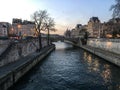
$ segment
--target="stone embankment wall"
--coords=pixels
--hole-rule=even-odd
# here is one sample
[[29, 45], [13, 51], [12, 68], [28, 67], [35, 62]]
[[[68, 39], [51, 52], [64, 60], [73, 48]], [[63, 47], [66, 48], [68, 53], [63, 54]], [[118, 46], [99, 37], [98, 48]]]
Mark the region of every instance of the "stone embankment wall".
[[81, 46], [82, 49], [83, 47], [83, 49], [88, 51], [104, 59], [105, 60], [106, 60], [120, 67], [120, 56], [117, 54], [104, 50], [101, 49], [88, 46]]
[[[13, 42], [15, 43], [11, 42], [12, 43], [8, 44], [8, 47], [6, 51], [4, 51], [4, 52], [0, 57], [0, 67], [12, 62], [19, 60], [20, 57], [24, 57], [34, 52], [35, 52], [39, 45], [38, 44], [38, 39], [30, 39], [28, 40], [22, 40], [18, 42]], [[42, 42], [43, 47], [47, 46], [47, 40], [45, 39], [43, 39]]]
[[4, 52], [9, 45], [10, 44], [10, 40], [0, 40], [0, 54], [1, 56], [2, 52]]
[[120, 54], [120, 39], [89, 39], [87, 44], [90, 46], [102, 49], [108, 51], [115, 53]]
[[22, 62], [18, 65], [14, 67], [12, 69], [8, 68], [11, 69], [5, 73], [5, 74], [0, 76], [0, 90], [6, 90], [13, 85], [25, 74], [32, 68], [37, 64], [45, 57], [53, 50], [55, 49], [55, 45], [51, 45], [51, 46], [46, 47], [42, 49], [40, 53], [36, 53], [32, 54], [31, 55], [24, 58], [23, 61], [24, 62]]
[[89, 45], [84, 45], [80, 44], [80, 42], [77, 44], [74, 43], [70, 41], [64, 41], [75, 46], [80, 47], [83, 49], [88, 51], [106, 60], [118, 66], [120, 66], [120, 44], [119, 40], [109, 40], [108, 42], [107, 38], [105, 42], [105, 40], [103, 41], [104, 40], [99, 41], [101, 40], [98, 41], [98, 39], [89, 39], [88, 44]]

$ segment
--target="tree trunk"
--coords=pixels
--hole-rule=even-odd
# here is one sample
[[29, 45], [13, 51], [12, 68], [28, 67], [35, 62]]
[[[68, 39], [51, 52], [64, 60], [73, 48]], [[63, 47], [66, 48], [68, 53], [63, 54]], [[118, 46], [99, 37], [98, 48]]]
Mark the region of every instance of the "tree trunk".
[[41, 32], [39, 31], [38, 39], [39, 43], [39, 46], [37, 50], [39, 53], [42, 48], [42, 44], [41, 40], [42, 42], [41, 37]]
[[41, 32], [39, 35], [39, 49], [42, 49], [42, 43], [41, 36]]
[[48, 35], [47, 40], [48, 38], [47, 42], [49, 46], [50, 38], [50, 33], [48, 28]]

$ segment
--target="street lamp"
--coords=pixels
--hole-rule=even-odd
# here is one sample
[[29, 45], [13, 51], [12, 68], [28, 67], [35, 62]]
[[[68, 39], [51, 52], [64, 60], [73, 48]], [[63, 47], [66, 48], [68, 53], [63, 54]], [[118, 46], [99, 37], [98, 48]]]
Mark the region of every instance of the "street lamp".
[[21, 37], [21, 30], [18, 30], [22, 27], [21, 26], [20, 24], [17, 25], [18, 33], [18, 37], [22, 38]]
[[11, 33], [13, 36], [14, 32], [14, 29], [12, 27], [11, 29]]
[[20, 28], [21, 28], [21, 25], [19, 23], [17, 27]]

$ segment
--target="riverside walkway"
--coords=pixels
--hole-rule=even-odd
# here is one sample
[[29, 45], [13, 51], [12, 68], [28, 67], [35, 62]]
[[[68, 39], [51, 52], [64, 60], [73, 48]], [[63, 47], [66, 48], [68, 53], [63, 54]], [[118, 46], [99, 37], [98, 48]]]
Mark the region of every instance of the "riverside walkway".
[[[51, 46], [48, 47], [48, 46], [42, 49], [41, 50], [40, 52], [36, 52], [32, 53], [29, 55], [25, 57], [20, 56], [22, 57], [18, 60], [14, 62], [1, 67], [0, 68], [0, 90], [8, 90], [6, 89], [12, 85], [12, 83], [14, 83], [28, 71], [38, 63], [39, 63], [39, 61], [43, 59], [52, 49], [54, 46], [55, 45], [51, 45]], [[10, 80], [7, 81], [8, 77]], [[7, 82], [11, 82], [10, 84]], [[14, 80], [15, 79], [17, 80]]]
[[40, 53], [33, 53], [31, 54], [26, 57], [22, 57], [18, 60], [17, 61], [6, 65], [2, 67], [0, 67], [0, 79], [3, 75], [4, 77], [7, 73], [11, 72], [19, 67], [24, 64], [30, 61], [31, 59], [32, 58], [38, 55]]

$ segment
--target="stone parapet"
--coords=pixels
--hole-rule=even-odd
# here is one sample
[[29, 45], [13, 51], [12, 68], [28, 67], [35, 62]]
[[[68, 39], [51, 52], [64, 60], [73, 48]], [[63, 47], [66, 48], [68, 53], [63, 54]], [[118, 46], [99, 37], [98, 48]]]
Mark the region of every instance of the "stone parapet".
[[109, 51], [115, 53], [120, 54], [120, 39], [89, 39], [87, 45], [97, 48], [98, 48]]

